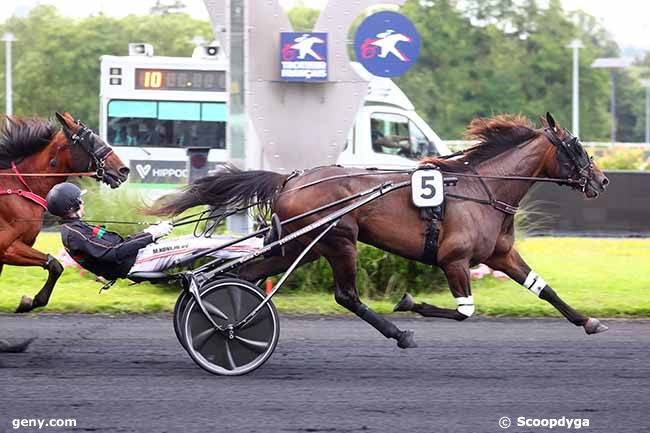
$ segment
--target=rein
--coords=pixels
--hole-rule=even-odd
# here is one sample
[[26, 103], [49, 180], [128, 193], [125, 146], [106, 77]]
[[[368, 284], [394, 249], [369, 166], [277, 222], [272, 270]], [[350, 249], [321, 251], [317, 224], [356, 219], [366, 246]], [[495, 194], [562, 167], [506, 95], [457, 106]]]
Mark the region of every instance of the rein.
[[72, 172], [68, 173], [21, 173], [17, 174], [13, 173], [0, 173], [0, 176], [11, 177], [17, 177], [21, 176], [26, 177], [71, 177], [69, 176], [76, 177], [85, 177], [96, 176], [98, 172]]
[[[455, 199], [472, 201], [482, 204], [489, 205], [502, 212], [514, 215], [519, 208], [509, 204], [495, 199], [489, 187], [484, 183], [482, 179], [494, 179], [520, 181], [553, 182], [558, 184], [579, 185], [579, 182], [572, 179], [563, 179], [559, 178], [495, 175], [482, 175], [475, 172], [471, 173], [454, 172], [446, 170], [439, 170], [443, 174], [461, 177], [476, 178], [480, 179], [490, 200], [459, 195], [451, 193], [444, 194]], [[303, 185], [279, 192], [278, 196], [301, 190], [315, 185], [334, 180], [391, 174], [409, 174], [418, 169], [380, 169], [375, 167], [366, 169], [373, 171], [368, 173], [359, 173], [336, 175], [313, 181]], [[212, 214], [210, 210], [201, 211], [178, 219], [173, 223], [174, 227], [206, 221], [214, 220], [218, 223], [230, 215], [249, 209], [262, 203], [262, 201], [257, 201], [245, 206], [235, 208], [220, 214]], [[296, 170], [289, 175], [287, 181], [303, 174], [303, 170]], [[457, 156], [465, 152], [459, 151], [447, 157]]]
[[[450, 193], [445, 193], [445, 195], [455, 199], [472, 201], [478, 203], [492, 206], [497, 210], [512, 215], [516, 214], [518, 207], [496, 199], [484, 179], [494, 179], [520, 181], [551, 182], [559, 184], [574, 185], [580, 186], [580, 182], [573, 179], [567, 179], [543, 177], [542, 178], [525, 176], [491, 175], [483, 175], [478, 173], [474, 167], [468, 165], [467, 167], [474, 173], [468, 173], [456, 172], [445, 170], [439, 170], [443, 174], [479, 179], [489, 199], [484, 199], [466, 196]], [[418, 169], [369, 169], [376, 171], [372, 173], [361, 173], [331, 176], [327, 178], [317, 180], [286, 191], [282, 191], [279, 195], [296, 191], [331, 180], [389, 174], [409, 174]], [[464, 152], [460, 151], [452, 155], [457, 156]]]

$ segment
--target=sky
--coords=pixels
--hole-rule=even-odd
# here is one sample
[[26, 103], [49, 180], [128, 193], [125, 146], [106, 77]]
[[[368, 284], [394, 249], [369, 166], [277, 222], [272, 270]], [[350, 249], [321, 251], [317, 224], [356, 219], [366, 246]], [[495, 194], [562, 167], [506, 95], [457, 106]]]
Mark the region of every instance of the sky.
[[[572, 10], [581, 9], [597, 17], [609, 31], [622, 48], [628, 48], [650, 50], [650, 1], [646, 0], [562, 0], [565, 9]], [[14, 13], [25, 14], [29, 7], [41, 3], [54, 4], [64, 15], [79, 16], [85, 16], [102, 11], [108, 15], [119, 16], [130, 14], [146, 14], [156, 0], [3, 0], [0, 10], [0, 21], [3, 21]], [[186, 11], [194, 16], [207, 19], [207, 13], [203, 0], [182, 0], [187, 6]], [[309, 7], [322, 8], [328, 0], [302, 0]], [[279, 1], [286, 9], [301, 0], [281, 0]]]

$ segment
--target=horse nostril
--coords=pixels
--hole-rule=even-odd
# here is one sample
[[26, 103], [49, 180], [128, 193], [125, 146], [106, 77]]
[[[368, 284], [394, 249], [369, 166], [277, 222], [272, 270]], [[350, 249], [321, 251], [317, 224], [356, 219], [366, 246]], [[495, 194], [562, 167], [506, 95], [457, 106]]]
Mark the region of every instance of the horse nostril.
[[121, 167], [118, 171], [118, 172], [122, 177], [126, 178], [130, 172], [130, 169], [126, 167]]
[[602, 180], [601, 185], [602, 189], [604, 190], [609, 183], [608, 177], [607, 179], [606, 177]]

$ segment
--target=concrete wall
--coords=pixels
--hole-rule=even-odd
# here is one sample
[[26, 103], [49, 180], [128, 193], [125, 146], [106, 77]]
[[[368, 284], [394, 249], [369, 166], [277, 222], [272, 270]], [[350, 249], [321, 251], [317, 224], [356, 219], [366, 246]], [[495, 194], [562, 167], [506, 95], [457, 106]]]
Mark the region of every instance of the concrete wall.
[[537, 184], [526, 198], [526, 208], [540, 213], [531, 215], [530, 219], [535, 227], [531, 233], [549, 235], [553, 234], [566, 235], [610, 236], [650, 236], [650, 172], [622, 171], [605, 172], [611, 182], [606, 192], [596, 199], [587, 200], [580, 192], [553, 184]]

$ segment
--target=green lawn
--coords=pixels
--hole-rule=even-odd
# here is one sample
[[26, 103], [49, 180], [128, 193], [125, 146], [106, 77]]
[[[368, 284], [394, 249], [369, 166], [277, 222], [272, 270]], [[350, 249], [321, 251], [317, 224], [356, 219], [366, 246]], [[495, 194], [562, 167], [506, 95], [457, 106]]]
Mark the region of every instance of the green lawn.
[[[585, 314], [604, 317], [623, 316], [650, 317], [650, 239], [532, 238], [519, 243], [519, 249], [532, 268], [538, 273], [570, 304]], [[137, 313], [171, 311], [177, 294], [177, 289], [146, 284], [131, 286], [125, 281], [119, 282], [108, 291], [98, 295], [101, 285], [89, 276], [81, 276], [77, 269], [67, 267], [56, 288], [46, 312], [132, 312]], [[478, 314], [522, 316], [538, 316], [559, 315], [553, 308], [510, 280], [504, 281], [489, 277], [473, 281], [473, 292]], [[0, 311], [12, 312], [23, 294], [33, 296], [45, 280], [46, 271], [36, 268], [5, 267], [0, 279]], [[281, 312], [302, 313], [344, 313], [343, 309], [336, 304], [331, 293], [284, 294], [280, 292], [273, 300]], [[36, 248], [55, 254], [61, 249], [58, 234], [44, 233], [39, 238]], [[440, 306], [455, 307], [455, 303], [448, 291], [427, 295], [418, 295], [417, 299]], [[390, 312], [395, 300], [366, 300], [369, 305], [381, 312]]]

